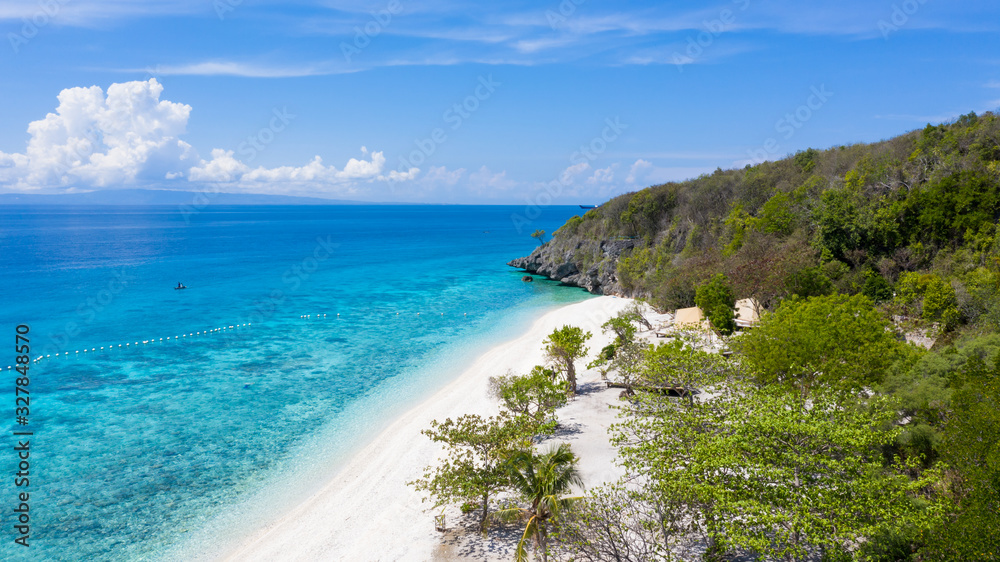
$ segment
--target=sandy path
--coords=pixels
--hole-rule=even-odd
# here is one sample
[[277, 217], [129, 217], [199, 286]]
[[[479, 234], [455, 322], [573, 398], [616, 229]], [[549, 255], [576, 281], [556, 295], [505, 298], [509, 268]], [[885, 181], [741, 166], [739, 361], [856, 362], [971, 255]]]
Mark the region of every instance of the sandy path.
[[[374, 561], [428, 561], [440, 557], [441, 534], [435, 531], [429, 503], [405, 483], [421, 476], [424, 468], [438, 457], [441, 448], [419, 433], [434, 420], [470, 413], [495, 415], [498, 405], [486, 395], [488, 378], [511, 370], [523, 374], [544, 361], [541, 349], [543, 340], [553, 329], [566, 325], [579, 326], [595, 334], [589, 345], [593, 357], [611, 338], [601, 333], [600, 324], [627, 306], [630, 300], [611, 297], [599, 297], [552, 311], [537, 320], [523, 336], [495, 347], [480, 357], [457, 379], [420, 405], [401, 416], [359, 453], [325, 486], [299, 506], [243, 542], [223, 560], [300, 561], [329, 560]], [[581, 377], [581, 383], [590, 382], [589, 391], [560, 411], [560, 418], [577, 430], [562, 440], [571, 442], [583, 461], [582, 468], [588, 487], [615, 477], [618, 472], [610, 465], [615, 453], [607, 442], [606, 427], [613, 419], [606, 405], [618, 394], [600, 389], [592, 372]], [[581, 372], [588, 359], [578, 362]], [[450, 523], [457, 510], [449, 512]]]

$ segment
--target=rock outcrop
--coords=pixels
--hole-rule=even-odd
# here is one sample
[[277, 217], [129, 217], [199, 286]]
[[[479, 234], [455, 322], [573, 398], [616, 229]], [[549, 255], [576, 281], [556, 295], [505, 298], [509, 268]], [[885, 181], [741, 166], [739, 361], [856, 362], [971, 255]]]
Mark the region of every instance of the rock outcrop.
[[[544, 276], [571, 286], [581, 287], [594, 294], [613, 295], [626, 295], [616, 276], [617, 260], [623, 252], [635, 246], [635, 240], [624, 239], [597, 241], [574, 240], [568, 241], [554, 240], [539, 247], [528, 256], [511, 260], [507, 265], [525, 270], [531, 273]], [[595, 256], [599, 257], [591, 264], [585, 264], [583, 256]]]

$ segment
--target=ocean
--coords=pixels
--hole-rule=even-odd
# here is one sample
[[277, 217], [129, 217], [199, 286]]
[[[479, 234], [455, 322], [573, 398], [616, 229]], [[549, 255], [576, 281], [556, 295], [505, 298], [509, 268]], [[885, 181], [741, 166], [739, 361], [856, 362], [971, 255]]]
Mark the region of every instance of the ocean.
[[[0, 558], [6, 560], [186, 560], [209, 554], [303, 499], [394, 418], [452, 380], [478, 354], [525, 329], [543, 311], [589, 298], [585, 292], [540, 279], [528, 284], [505, 261], [529, 253], [538, 243], [528, 235], [537, 228], [551, 232], [580, 209], [551, 206], [527, 225], [510, 219], [525, 207], [483, 206], [209, 206], [191, 215], [173, 207], [0, 207], [0, 343], [1, 409], [3, 423]], [[28, 325], [31, 362], [24, 425], [15, 418], [15, 361], [16, 329]], [[15, 544], [19, 492], [29, 492], [29, 549]], [[28, 439], [28, 485], [16, 488], [14, 474], [23, 469], [14, 446]]]

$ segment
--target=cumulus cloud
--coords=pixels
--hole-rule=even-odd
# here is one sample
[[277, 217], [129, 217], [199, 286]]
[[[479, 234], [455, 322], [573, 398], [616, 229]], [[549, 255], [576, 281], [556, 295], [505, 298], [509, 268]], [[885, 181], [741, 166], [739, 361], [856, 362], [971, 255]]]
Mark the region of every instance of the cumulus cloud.
[[457, 184], [463, 177], [466, 171], [463, 167], [455, 170], [449, 170], [443, 166], [433, 166], [428, 169], [424, 176], [424, 180], [429, 183], [453, 186]]
[[615, 172], [619, 165], [616, 163], [604, 168], [596, 169], [591, 176], [586, 179], [587, 183], [592, 184], [606, 184], [614, 182]]
[[146, 82], [131, 82], [111, 85], [106, 93], [99, 87], [65, 89], [58, 96], [58, 107], [43, 119], [31, 122], [28, 127], [29, 140], [24, 154], [7, 154], [0, 152], [0, 181], [21, 190], [68, 186], [75, 184], [98, 187], [120, 184], [130, 184], [142, 179], [162, 179], [185, 170], [197, 161], [192, 147], [177, 137], [185, 132], [191, 106], [159, 99], [163, 87], [154, 78]]
[[504, 192], [515, 186], [517, 183], [507, 177], [506, 171], [494, 173], [486, 166], [482, 166], [479, 170], [469, 175], [469, 185], [475, 192], [494, 195]]
[[420, 172], [419, 168], [385, 173], [385, 155], [362, 146], [363, 159], [350, 158], [342, 168], [324, 164], [319, 155], [303, 166], [260, 167], [253, 168], [236, 158], [232, 150], [212, 149], [208, 160], [202, 159], [194, 148], [179, 138], [185, 133], [192, 106], [160, 99], [164, 87], [154, 78], [149, 80], [112, 84], [106, 92], [97, 86], [70, 88], [59, 93], [56, 111], [28, 125], [29, 140], [24, 153], [0, 153], [0, 186], [19, 191], [66, 191], [81, 189], [170, 183], [178, 187], [186, 187], [185, 183], [225, 183], [239, 189], [290, 193], [296, 187], [326, 191], [332, 186], [348, 191], [361, 183], [377, 181], [401, 182], [414, 180]]
[[625, 181], [630, 184], [634, 184], [646, 175], [653, 167], [651, 163], [642, 159], [638, 159], [631, 167]]

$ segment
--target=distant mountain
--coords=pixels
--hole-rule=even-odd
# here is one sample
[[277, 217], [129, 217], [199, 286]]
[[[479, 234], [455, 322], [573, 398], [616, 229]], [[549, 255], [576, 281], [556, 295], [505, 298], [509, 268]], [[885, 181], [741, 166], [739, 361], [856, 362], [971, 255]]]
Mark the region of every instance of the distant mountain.
[[207, 205], [346, 205], [373, 204], [357, 201], [260, 194], [211, 193], [203, 194], [198, 192], [144, 189], [118, 189], [79, 193], [53, 195], [47, 194], [0, 193], [0, 205], [189, 205], [194, 206]]

